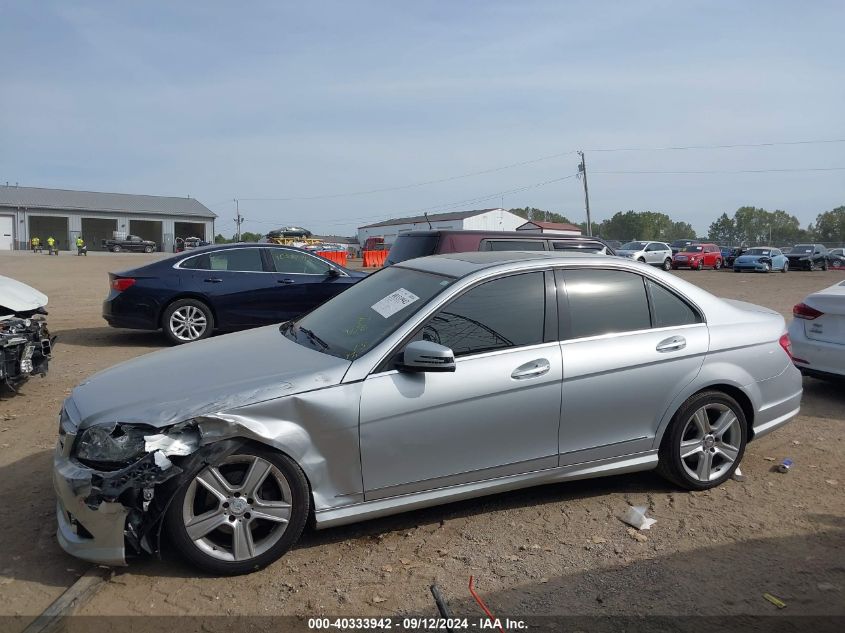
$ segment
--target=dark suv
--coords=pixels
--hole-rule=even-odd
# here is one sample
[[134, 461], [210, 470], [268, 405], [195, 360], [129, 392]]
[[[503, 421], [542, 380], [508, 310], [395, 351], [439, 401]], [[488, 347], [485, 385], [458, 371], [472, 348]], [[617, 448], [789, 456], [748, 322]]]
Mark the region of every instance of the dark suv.
[[788, 260], [790, 269], [803, 270], [815, 270], [819, 268], [826, 271], [828, 268], [828, 253], [826, 247], [820, 244], [798, 244], [791, 249], [786, 255]]
[[447, 253], [482, 251], [526, 251], [530, 250], [577, 251], [616, 255], [615, 251], [605, 242], [599, 238], [584, 236], [572, 236], [524, 232], [520, 231], [510, 232], [459, 230], [426, 230], [422, 231], [412, 231], [399, 235], [390, 250], [385, 265], [391, 265], [415, 258]]

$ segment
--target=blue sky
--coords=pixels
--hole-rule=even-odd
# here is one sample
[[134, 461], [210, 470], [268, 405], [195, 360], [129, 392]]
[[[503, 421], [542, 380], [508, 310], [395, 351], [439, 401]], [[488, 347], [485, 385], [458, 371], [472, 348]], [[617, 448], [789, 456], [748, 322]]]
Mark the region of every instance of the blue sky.
[[[845, 171], [737, 174], [605, 174], [601, 171], [670, 171], [845, 167], [845, 143], [693, 151], [599, 152], [595, 149], [748, 143], [845, 138], [845, 59], [841, 47], [845, 3], [838, 0], [799, 3], [770, 1], [400, 2], [37, 2], [0, 0], [0, 56], [3, 60], [0, 105], [0, 181], [36, 186], [196, 197], [219, 214], [218, 230], [233, 232], [234, 198], [240, 198], [245, 230], [262, 231], [284, 224], [302, 224], [319, 233], [352, 234], [358, 225], [417, 211], [528, 205], [558, 211], [579, 222], [584, 219], [582, 186], [575, 178], [502, 196], [492, 195], [576, 173], [577, 156], [570, 154], [477, 176], [377, 194], [304, 200], [253, 200], [257, 198], [301, 198], [384, 188], [445, 178], [585, 148], [594, 220], [628, 209], [661, 211], [690, 222], [702, 233], [718, 214], [748, 204], [795, 213], [805, 225], [819, 213], [845, 203]], [[452, 203], [489, 196], [461, 206]]]

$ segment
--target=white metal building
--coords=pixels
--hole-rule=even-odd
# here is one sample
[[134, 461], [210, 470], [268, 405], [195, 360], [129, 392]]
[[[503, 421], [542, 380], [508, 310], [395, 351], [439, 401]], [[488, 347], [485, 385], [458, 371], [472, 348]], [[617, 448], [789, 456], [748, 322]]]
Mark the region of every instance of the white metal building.
[[358, 228], [358, 241], [363, 246], [369, 237], [383, 237], [385, 244], [391, 245], [399, 234], [415, 230], [442, 229], [465, 230], [510, 231], [525, 223], [525, 219], [501, 208], [433, 214], [392, 219]]
[[213, 240], [215, 214], [196, 200], [191, 198], [93, 192], [13, 186], [0, 186], [0, 250], [27, 249], [31, 238], [37, 236], [45, 245], [47, 237], [52, 235], [62, 250], [69, 250], [78, 236], [82, 236], [90, 250], [98, 250], [103, 239], [112, 238], [114, 231], [132, 234], [157, 243], [160, 250], [172, 252], [175, 238], [196, 237], [209, 241]]

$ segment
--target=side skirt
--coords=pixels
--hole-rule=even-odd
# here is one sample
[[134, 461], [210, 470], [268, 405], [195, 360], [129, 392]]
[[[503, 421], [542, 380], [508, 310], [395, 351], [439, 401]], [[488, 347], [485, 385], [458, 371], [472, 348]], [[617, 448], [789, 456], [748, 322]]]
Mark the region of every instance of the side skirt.
[[425, 491], [317, 511], [315, 513], [316, 529], [322, 529], [372, 519], [412, 510], [544, 484], [650, 470], [657, 466], [658, 458], [657, 449], [635, 454], [554, 468]]

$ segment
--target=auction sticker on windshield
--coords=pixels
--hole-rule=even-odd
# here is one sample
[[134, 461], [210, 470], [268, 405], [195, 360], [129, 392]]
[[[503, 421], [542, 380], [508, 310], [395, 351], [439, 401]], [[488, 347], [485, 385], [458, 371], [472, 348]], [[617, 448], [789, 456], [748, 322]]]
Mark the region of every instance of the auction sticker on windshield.
[[404, 288], [399, 289], [388, 295], [371, 306], [371, 308], [381, 315], [384, 318], [388, 318], [407, 306], [419, 300], [419, 297]]

